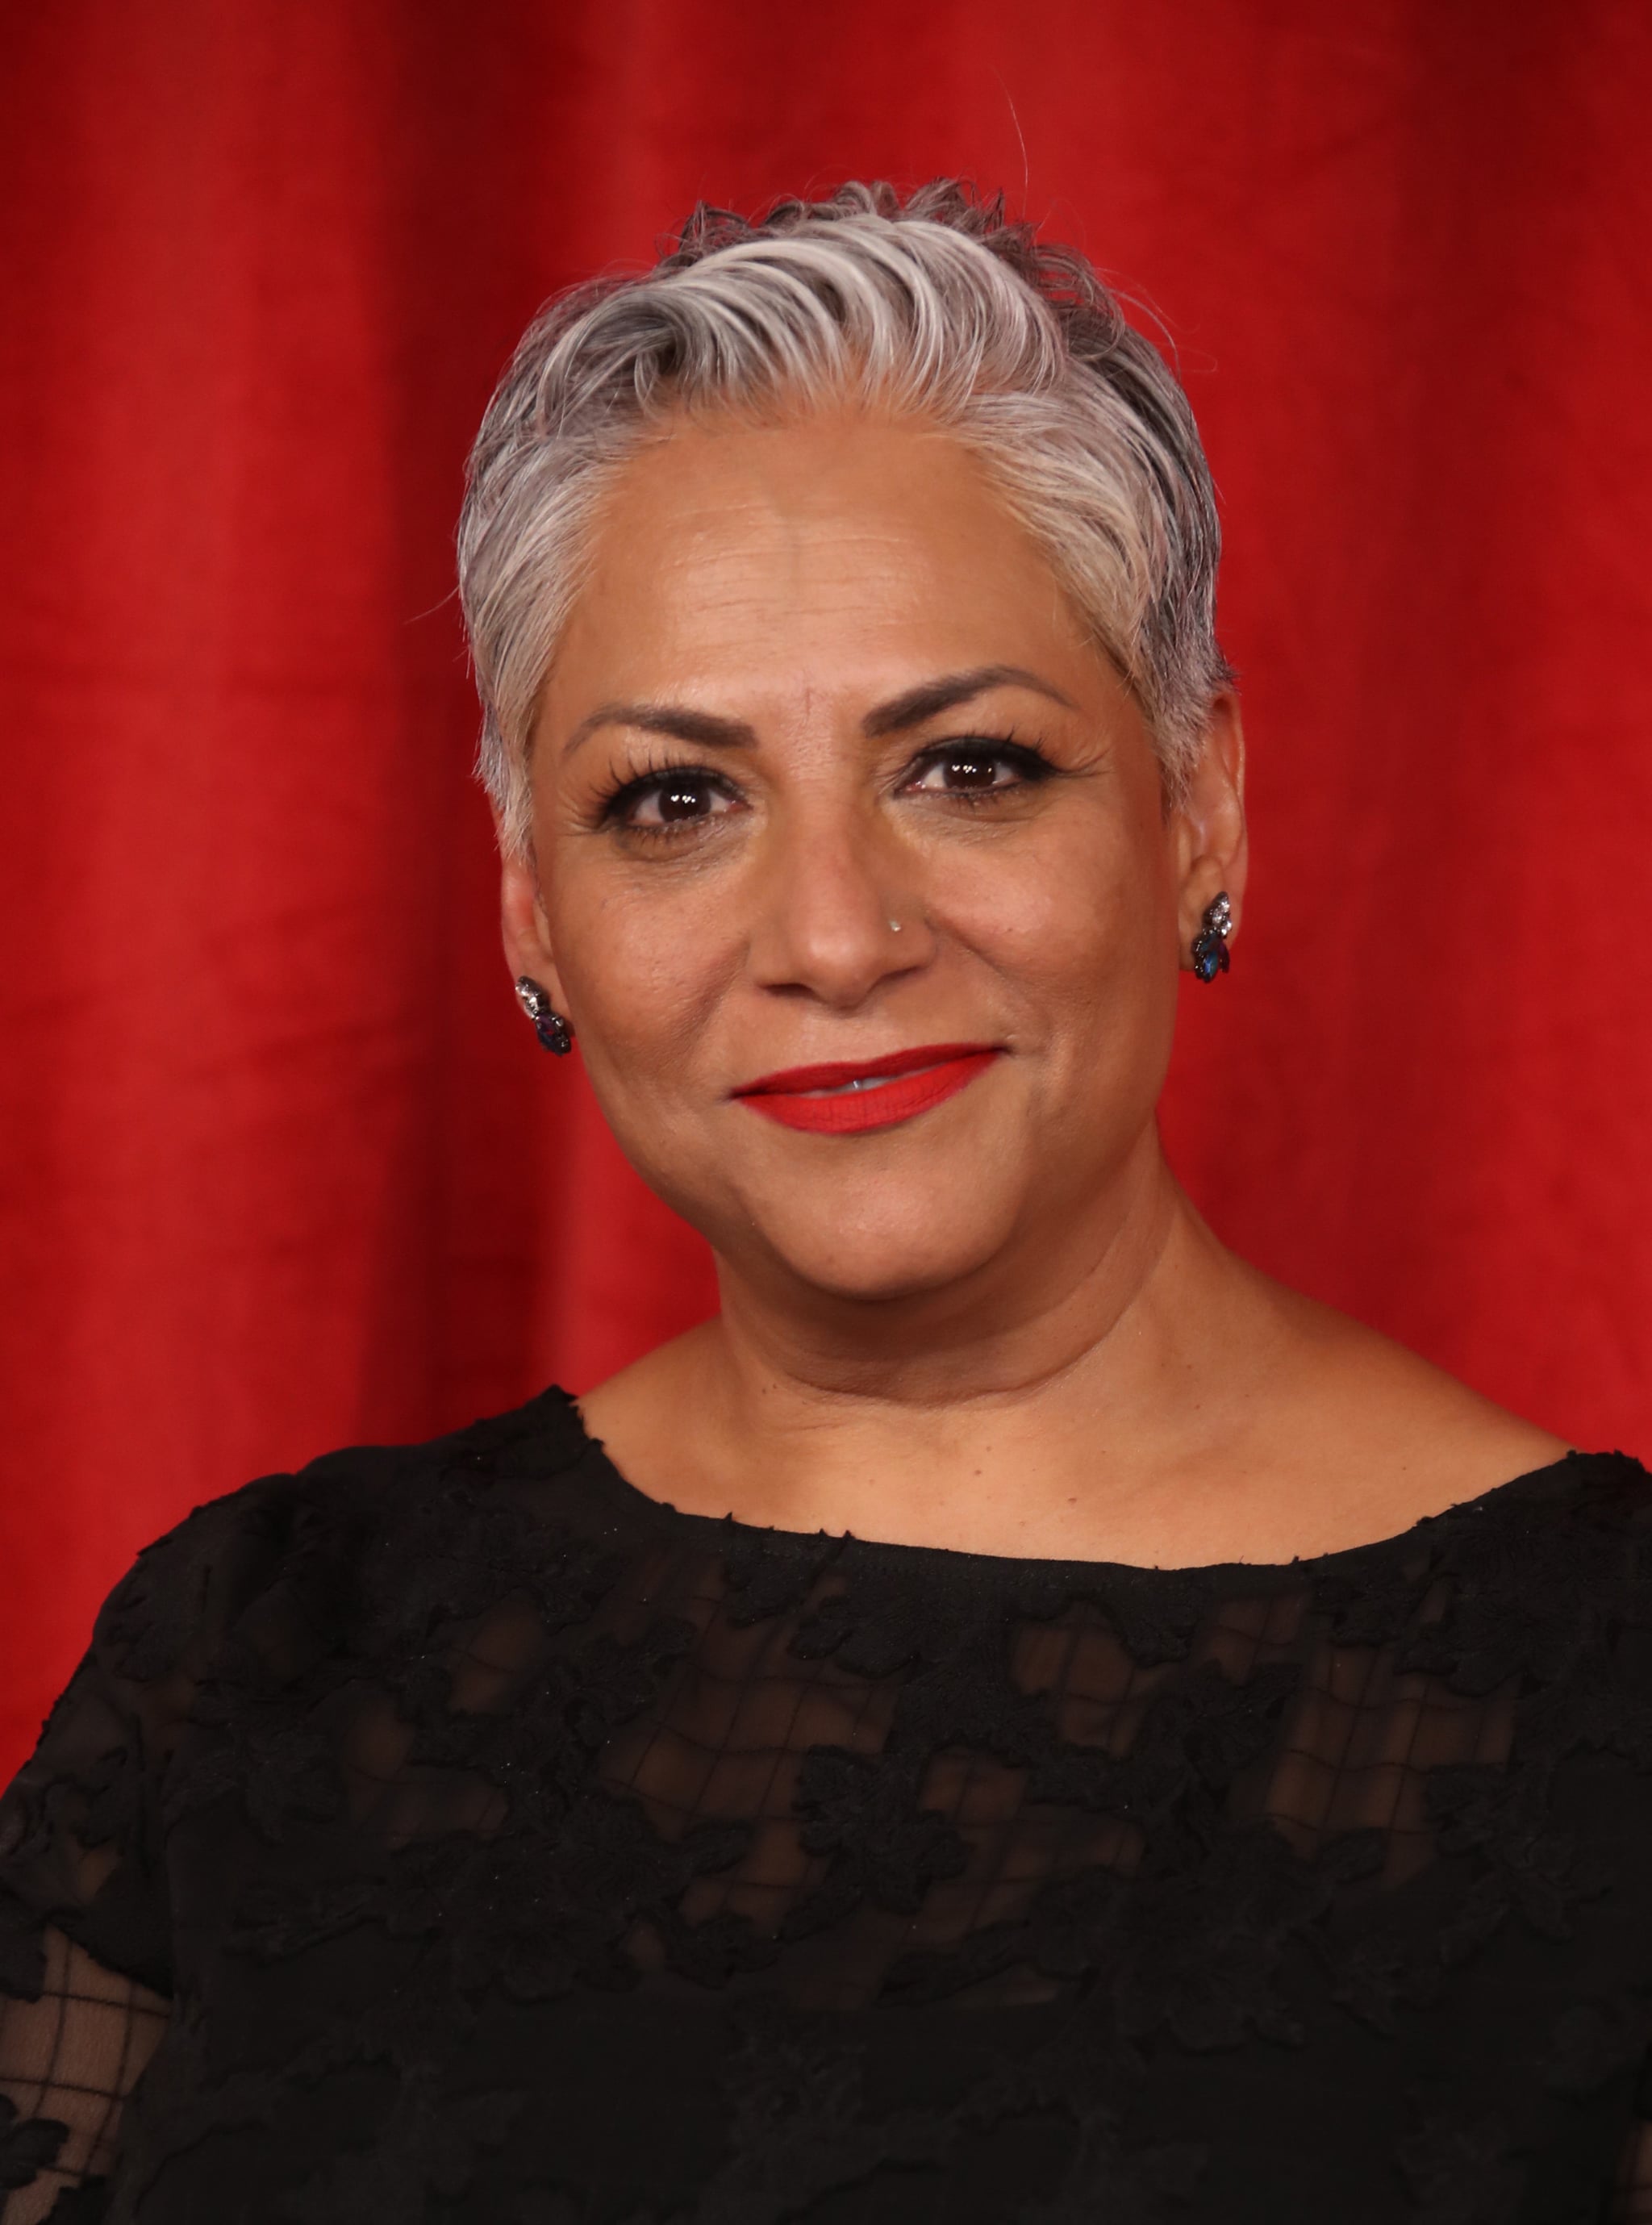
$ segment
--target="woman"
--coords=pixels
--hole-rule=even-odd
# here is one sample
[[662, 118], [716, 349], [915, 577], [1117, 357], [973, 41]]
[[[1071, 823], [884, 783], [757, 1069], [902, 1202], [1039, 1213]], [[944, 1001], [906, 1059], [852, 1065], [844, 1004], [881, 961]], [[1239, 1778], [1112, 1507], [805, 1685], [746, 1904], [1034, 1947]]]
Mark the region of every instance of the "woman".
[[1240, 717], [1212, 625], [1218, 529], [1186, 400], [1088, 269], [955, 188], [852, 187], [750, 226], [704, 211], [656, 271], [558, 302], [524, 339], [478, 441], [459, 552], [501, 845], [506, 956], [546, 1047], [580, 1043], [598, 1098], [633, 1164], [716, 1248], [722, 1314], [574, 1404], [557, 1391], [427, 1447], [347, 1451], [199, 1509], [119, 1587], [5, 1814], [7, 2225], [17, 2219], [516, 2221], [603, 2225], [1127, 2221], [1546, 2221], [1636, 2216], [1637, 2085], [1652, 2027], [1652, 1584], [1644, 1471], [1621, 1455], [1581, 1455], [1225, 1252], [1167, 1170], [1155, 1125], [1181, 969], [1216, 982], [1241, 921], [1246, 872]]

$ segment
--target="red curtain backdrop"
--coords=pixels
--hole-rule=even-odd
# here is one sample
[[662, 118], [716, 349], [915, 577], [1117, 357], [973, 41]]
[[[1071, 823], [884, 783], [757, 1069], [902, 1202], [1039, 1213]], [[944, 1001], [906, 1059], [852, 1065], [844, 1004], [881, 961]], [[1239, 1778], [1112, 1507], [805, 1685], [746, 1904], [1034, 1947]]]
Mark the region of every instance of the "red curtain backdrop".
[[1256, 880], [1231, 979], [1189, 996], [1165, 1123], [1175, 1163], [1218, 1229], [1267, 1267], [1406, 1340], [1491, 1394], [1583, 1443], [1652, 1446], [1647, 1017], [1652, 770], [1648, 339], [1652, 15], [1636, 0], [1059, 0], [767, 8], [706, 0], [56, 0], [9, 11], [0, 120], [3, 781], [3, 1503], [0, 1505], [0, 1767], [18, 1759], [85, 1641], [94, 1603], [139, 1545], [202, 1499], [345, 1441], [427, 1435], [515, 1402], [554, 1376], [579, 1388], [712, 1304], [707, 1258], [617, 1161], [578, 1069], [541, 1058], [512, 1003], [497, 945], [489, 823], [468, 772], [475, 719], [451, 593], [451, 537], [466, 443], [512, 341], [548, 292], [598, 267], [640, 262], [699, 196], [744, 206], [852, 176], [972, 173], [1092, 255], [1170, 333], [1206, 431], [1228, 521], [1223, 633], [1242, 673], [1251, 742]]

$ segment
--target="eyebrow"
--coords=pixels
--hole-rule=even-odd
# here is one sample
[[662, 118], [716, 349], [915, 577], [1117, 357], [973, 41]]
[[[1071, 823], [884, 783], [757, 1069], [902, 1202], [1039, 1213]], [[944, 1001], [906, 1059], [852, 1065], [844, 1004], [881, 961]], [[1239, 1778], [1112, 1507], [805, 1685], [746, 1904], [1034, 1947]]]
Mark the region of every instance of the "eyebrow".
[[868, 738], [877, 738], [911, 728], [997, 688], [1016, 687], [1035, 692], [1068, 709], [1075, 708], [1068, 696], [1027, 669], [1006, 665], [984, 666], [921, 683], [868, 714], [862, 726]]
[[[864, 733], [871, 739], [908, 730], [994, 689], [1010, 686], [1031, 690], [1067, 708], [1076, 707], [1064, 693], [1026, 668], [993, 664], [941, 676], [918, 684], [869, 713], [862, 723]], [[565, 760], [597, 730], [610, 725], [668, 735], [703, 746], [716, 748], [756, 748], [758, 738], [754, 728], [746, 722], [685, 707], [616, 701], [598, 706], [576, 726], [563, 749]]]
[[561, 752], [566, 760], [598, 729], [611, 724], [668, 735], [708, 747], [754, 748], [758, 741], [755, 730], [744, 722], [683, 707], [653, 705], [613, 701], [597, 707], [575, 726]]

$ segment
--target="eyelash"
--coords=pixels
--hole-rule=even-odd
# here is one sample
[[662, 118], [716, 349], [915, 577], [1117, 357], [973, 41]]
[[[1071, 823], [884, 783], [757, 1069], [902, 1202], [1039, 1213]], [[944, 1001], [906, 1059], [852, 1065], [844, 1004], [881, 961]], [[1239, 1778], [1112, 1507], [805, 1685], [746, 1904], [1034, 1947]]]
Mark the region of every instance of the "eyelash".
[[[1058, 769], [1038, 746], [1017, 741], [1012, 734], [967, 734], [927, 747], [913, 758], [902, 770], [894, 792], [901, 793], [935, 765], [971, 753], [1003, 759], [1018, 776], [1010, 786], [946, 791], [948, 801], [978, 808], [1022, 787], [1037, 786], [1056, 776]], [[656, 760], [611, 787], [598, 799], [595, 820], [598, 825], [616, 827], [634, 838], [668, 839], [696, 822], [690, 819], [666, 825], [624, 822], [624, 812], [674, 778], [702, 783], [725, 797], [737, 798], [738, 789], [723, 775], [706, 766]]]
[[[598, 798], [595, 815], [598, 824], [623, 826], [625, 807], [643, 798], [671, 778], [699, 780], [726, 796], [735, 793], [731, 783], [709, 767], [652, 758], [638, 771], [610, 786]], [[634, 827], [626, 828], [625, 832], [648, 835], [668, 831], [663, 828]]]
[[946, 790], [948, 801], [978, 808], [1014, 791], [1014, 788], [1038, 786], [1056, 776], [1058, 769], [1038, 746], [1017, 741], [1012, 732], [1003, 735], [972, 734], [954, 738], [922, 751], [908, 767], [900, 783], [903, 788], [934, 765], [974, 754], [1004, 760], [1018, 776], [1010, 788]]

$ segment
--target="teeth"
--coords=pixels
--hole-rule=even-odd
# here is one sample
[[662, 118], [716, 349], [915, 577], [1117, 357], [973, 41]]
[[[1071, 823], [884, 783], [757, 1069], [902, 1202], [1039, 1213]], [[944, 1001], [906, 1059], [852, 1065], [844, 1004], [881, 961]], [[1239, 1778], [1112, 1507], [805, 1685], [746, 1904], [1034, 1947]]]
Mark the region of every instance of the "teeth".
[[[910, 1079], [910, 1074], [896, 1076], [891, 1075], [857, 1077], [844, 1084], [828, 1088], [803, 1093], [811, 1097], [826, 1098], [882, 1088], [896, 1079]], [[912, 1070], [916, 1073], [926, 1073], [934, 1069], [927, 1067]]]

